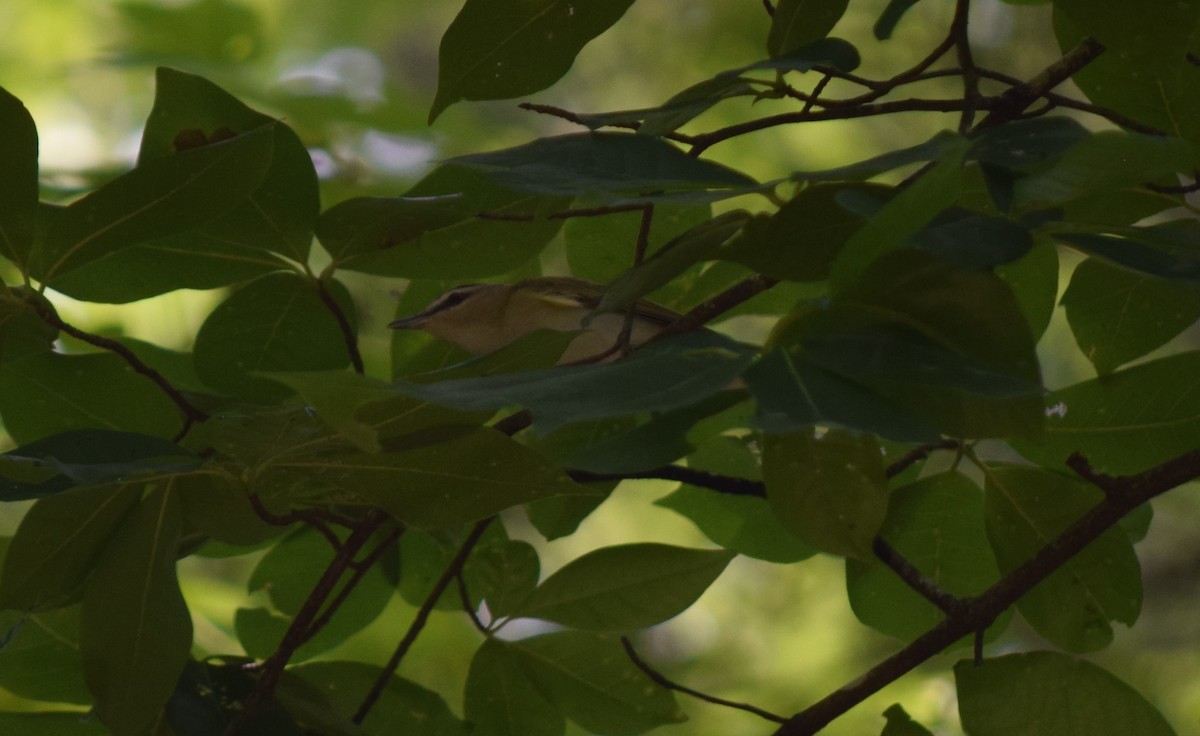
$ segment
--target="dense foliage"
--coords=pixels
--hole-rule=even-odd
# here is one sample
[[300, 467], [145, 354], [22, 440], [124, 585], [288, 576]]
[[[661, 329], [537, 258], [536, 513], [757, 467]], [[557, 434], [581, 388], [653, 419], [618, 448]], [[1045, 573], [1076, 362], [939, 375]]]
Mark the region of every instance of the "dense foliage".
[[[1200, 3], [1053, 0], [1060, 59], [1026, 80], [977, 64], [969, 33], [970, 1], [958, 0], [943, 40], [916, 64], [879, 79], [860, 76], [856, 45], [832, 36], [848, 0], [781, 0], [772, 6], [765, 57], [691, 85], [655, 108], [593, 114], [529, 104], [582, 130], [446, 160], [401, 196], [352, 196], [326, 206], [306, 141], [284, 121], [257, 111], [202, 76], [163, 66], [134, 168], [73, 199], [39, 190], [38, 129], [20, 99], [0, 93], [0, 250], [17, 278], [0, 297], [0, 416], [16, 447], [0, 456], [0, 501], [36, 501], [2, 548], [0, 685], [30, 705], [0, 717], [8, 733], [561, 735], [570, 721], [589, 733], [634, 734], [683, 720], [677, 692], [762, 716], [762, 733], [811, 734], [940, 652], [967, 645], [953, 670], [963, 730], [972, 735], [1174, 733], [1149, 700], [1086, 658], [1139, 618], [1143, 591], [1135, 545], [1148, 531], [1150, 500], [1200, 476], [1200, 351], [1176, 337], [1200, 317], [1200, 225], [1189, 199], [1200, 162]], [[638, 632], [687, 610], [737, 555], [797, 566], [817, 554], [845, 557], [845, 594], [862, 623], [901, 640], [894, 654], [818, 702], [780, 716], [666, 679], [638, 646]], [[369, 375], [348, 274], [408, 279], [397, 314], [413, 314], [449, 284], [542, 274], [551, 244], [566, 253], [552, 268], [608, 286], [597, 312], [619, 311], [646, 296], [684, 315], [658, 339], [613, 363], [554, 366], [572, 335], [541, 330], [481, 359], [413, 332], [393, 336], [391, 375]], [[461, 101], [518, 98], [548, 87], [634, 3], [597, 0], [468, 1], [443, 36], [431, 121]], [[763, 181], [721, 161], [721, 144], [775, 128], [916, 111], [948, 113], [923, 142], [828, 171], [785, 171]], [[546, 540], [570, 536], [624, 478], [661, 478], [682, 484], [660, 503], [695, 523], [714, 543], [707, 549], [648, 542], [602, 547], [542, 577], [538, 549], [505, 530], [526, 517]], [[184, 351], [84, 330], [60, 316], [57, 298], [121, 305], [180, 289], [229, 288]], [[176, 570], [180, 558], [260, 553], [235, 624], [241, 652], [200, 651]], [[470, 617], [480, 632], [459, 705], [394, 673], [406, 656], [437, 658], [411, 649], [433, 615]], [[386, 666], [318, 657], [372, 623], [396, 593], [417, 607]], [[1036, 348], [1061, 297], [1067, 321], [1097, 377], [1047, 392]], [[1042, 649], [1001, 654], [989, 650], [1018, 614], [1045, 643]], [[764, 342], [699, 327], [747, 314], [774, 325]], [[898, 705], [888, 710], [885, 736], [930, 734]], [[878, 17], [876, 37], [889, 38], [914, 1], [892, 0]], [[913, 86], [948, 78], [960, 85], [951, 97], [908, 96]], [[743, 122], [706, 128], [704, 115], [715, 107], [740, 109]], [[753, 103], [768, 99], [792, 108], [755, 117]], [[1086, 99], [1055, 91], [1072, 79]]]

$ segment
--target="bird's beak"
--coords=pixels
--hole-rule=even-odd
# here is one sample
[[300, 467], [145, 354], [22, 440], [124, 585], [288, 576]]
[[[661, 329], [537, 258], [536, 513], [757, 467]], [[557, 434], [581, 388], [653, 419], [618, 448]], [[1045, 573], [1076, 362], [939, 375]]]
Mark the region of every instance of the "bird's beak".
[[420, 314], [395, 320], [388, 324], [388, 328], [399, 330], [420, 329], [428, 319], [428, 315]]

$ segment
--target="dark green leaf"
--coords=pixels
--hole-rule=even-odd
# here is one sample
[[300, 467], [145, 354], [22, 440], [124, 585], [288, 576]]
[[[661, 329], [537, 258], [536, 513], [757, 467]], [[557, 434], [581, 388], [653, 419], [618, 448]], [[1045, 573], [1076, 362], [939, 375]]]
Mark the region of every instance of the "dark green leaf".
[[1071, 118], [1059, 117], [1041, 117], [1025, 120], [1017, 120], [983, 129], [979, 135], [973, 139], [966, 158], [997, 166], [1013, 172], [1030, 173], [1041, 169], [1090, 135], [1085, 127]]
[[782, 55], [721, 73], [718, 78], [724, 77], [733, 78], [750, 71], [770, 69], [782, 72], [796, 71], [805, 72], [819, 66], [829, 66], [844, 72], [850, 72], [857, 68], [860, 62], [858, 50], [850, 43], [840, 38], [822, 38], [794, 49]]
[[889, 0], [888, 4], [873, 27], [875, 37], [880, 40], [890, 39], [898, 22], [906, 12], [921, 0]]
[[1035, 341], [1045, 332], [1057, 304], [1059, 264], [1057, 249], [1047, 244], [1040, 244], [1018, 260], [998, 266], [994, 272], [1011, 290], [1019, 308], [1024, 315], [1029, 326], [1031, 335]]
[[115, 531], [140, 498], [140, 484], [115, 488], [111, 487], [80, 490], [39, 500], [26, 514], [8, 548], [0, 581], [0, 608], [28, 611], [46, 610], [59, 607], [78, 597], [84, 581]]
[[[633, 259], [634, 245], [638, 239], [643, 213], [638, 211], [609, 214], [604, 217], [570, 218], [565, 224], [563, 230], [567, 258], [572, 276], [600, 284], [606, 284], [628, 269]], [[654, 206], [647, 242], [647, 254], [653, 254], [677, 236], [712, 219], [712, 208], [708, 205], [674, 205], [662, 204]], [[672, 307], [673, 299], [681, 289], [672, 284], [654, 296], [655, 302]]]
[[[562, 227], [562, 220], [546, 217], [567, 208], [570, 198], [513, 191], [490, 181], [483, 173], [457, 166], [440, 166], [407, 192], [404, 198], [357, 198], [340, 204], [323, 213], [317, 224], [317, 234], [342, 268], [380, 275], [427, 279], [460, 279], [491, 277], [511, 271], [537, 255]], [[495, 215], [499, 220], [478, 216], [483, 213]]]
[[[210, 736], [221, 733], [239, 713], [241, 704], [254, 689], [255, 680], [236, 663], [227, 664], [201, 663], [190, 659], [185, 666], [165, 710], [165, 720], [174, 736]], [[252, 714], [247, 714], [243, 726], [247, 731], [266, 736], [306, 736], [294, 720], [280, 707], [281, 703], [290, 701], [293, 680], [285, 673], [275, 692], [274, 702], [260, 707]], [[334, 736], [361, 736], [358, 732], [330, 728], [322, 732]], [[318, 693], [308, 692], [309, 710], [324, 700]]]
[[490, 637], [482, 644], [473, 657], [467, 679], [464, 701], [465, 717], [478, 728], [476, 732], [491, 736], [561, 736], [565, 730], [565, 721], [559, 710], [527, 675], [519, 655], [510, 645]]
[[168, 485], [152, 492], [131, 511], [99, 557], [85, 589], [81, 623], [81, 647], [85, 679], [96, 700], [96, 714], [116, 734], [139, 734], [154, 724], [173, 691], [192, 644], [192, 628], [188, 610], [179, 589], [175, 568], [181, 526], [178, 499]]
[[203, 227], [205, 233], [228, 247], [272, 251], [302, 263], [307, 260], [313, 233], [313, 225], [320, 209], [317, 176], [307, 149], [298, 136], [286, 125], [269, 116], [252, 110], [227, 92], [201, 77], [168, 68], [158, 68], [155, 104], [148, 117], [139, 155], [139, 165], [169, 155], [178, 148], [181, 136], [198, 133], [212, 141], [232, 133], [243, 134], [261, 126], [270, 125], [274, 130], [270, 167], [249, 198], [235, 209]]
[[5, 733], [21, 734], [21, 736], [107, 736], [111, 733], [95, 718], [87, 714], [76, 711], [41, 711], [39, 712], [0, 712], [0, 729]]
[[911, 718], [901, 705], [896, 703], [883, 712], [887, 722], [881, 736], [933, 736], [932, 732]]
[[547, 195], [568, 196], [603, 193], [634, 194], [645, 191], [715, 189], [757, 186], [753, 179], [727, 167], [690, 156], [663, 140], [643, 136], [613, 133], [582, 133], [539, 139], [513, 148], [452, 158], [447, 163], [478, 170], [502, 185], [515, 190]]
[[254, 546], [282, 534], [285, 528], [264, 521], [251, 504], [247, 490], [240, 484], [219, 474], [193, 474], [177, 478], [175, 482], [175, 489], [179, 494], [184, 521], [187, 528], [193, 528], [213, 540], [240, 548]]
[[[275, 382], [253, 374], [275, 371], [310, 371], [342, 368], [349, 364], [345, 338], [337, 320], [324, 303], [312, 281], [293, 273], [278, 273], [264, 276], [238, 289], [209, 315], [196, 336], [194, 356], [197, 373], [205, 383], [220, 391], [261, 401], [288, 395], [288, 391]], [[333, 295], [341, 308], [354, 321], [353, 303], [345, 289], [336, 282], [331, 282]]]
[[848, 239], [862, 224], [862, 218], [842, 208], [838, 202], [838, 195], [850, 188], [882, 192], [883, 188], [864, 185], [816, 184], [802, 190], [772, 215], [757, 215], [746, 224], [741, 235], [725, 246], [719, 255], [723, 259], [741, 263], [765, 275], [780, 279], [800, 281], [816, 281], [828, 278], [832, 262]]
[[[879, 536], [942, 591], [959, 598], [966, 598], [980, 594], [999, 579], [999, 571], [985, 535], [983, 494], [974, 483], [959, 473], [944, 473], [927, 477], [892, 491], [886, 519]], [[946, 615], [904, 582], [879, 560], [863, 561], [852, 559], [847, 562], [847, 591], [850, 603], [859, 620], [874, 628], [906, 641], [913, 640], [940, 622]], [[995, 635], [1008, 623], [1006, 615], [988, 631]]]
[[818, 437], [809, 429], [789, 434], [767, 434], [763, 441], [763, 475], [770, 504], [782, 523], [813, 548], [840, 556], [871, 559], [871, 543], [884, 521], [888, 506], [888, 495], [881, 455], [876, 441], [868, 436], [857, 437], [840, 430], [830, 430]]
[[[1095, 651], [1109, 644], [1114, 636], [1110, 623], [1116, 620], [1131, 626], [1139, 614], [1142, 597], [1140, 568], [1129, 537], [1120, 529], [1110, 529], [1021, 598], [1016, 606], [1039, 634], [1058, 646], [1076, 652]], [[1023, 466], [992, 467], [986, 474], [986, 508], [988, 536], [1002, 572], [1009, 573], [1052, 540], [1087, 510], [1103, 500], [1103, 494], [1093, 486], [1042, 469]]]
[[202, 460], [172, 443], [156, 437], [123, 432], [94, 429], [67, 430], [0, 455], [0, 500], [11, 501], [35, 498], [59, 492], [76, 484], [93, 485], [124, 480], [140, 473], [163, 472], [184, 472], [196, 468]]
[[469, 590], [478, 597], [486, 601], [488, 611], [493, 618], [510, 615], [535, 589], [540, 575], [540, 562], [536, 548], [525, 542], [509, 541], [502, 544], [484, 546], [474, 551], [464, 572]]
[[[379, 699], [372, 708], [369, 716], [361, 726], [362, 733], [377, 736], [405, 733], [418, 733], [424, 736], [464, 736], [469, 732], [463, 722], [454, 716], [441, 696], [409, 680], [394, 675], [389, 678]], [[288, 670], [290, 675], [295, 675], [319, 689], [338, 710], [347, 717], [353, 714], [382, 672], [380, 668], [361, 662], [323, 661], [306, 663]]]
[[767, 43], [769, 53], [773, 57], [783, 56], [807, 44], [825, 38], [843, 15], [848, 4], [848, 0], [781, 0], [775, 7]]
[[962, 157], [965, 151], [965, 143], [959, 143], [925, 173], [893, 197], [848, 239], [832, 266], [831, 281], [837, 290], [844, 289], [884, 254], [901, 246], [959, 198], [962, 185]]
[[583, 46], [618, 21], [634, 0], [536, 0], [516, 7], [498, 6], [486, 0], [468, 0], [443, 36], [439, 52], [438, 90], [429, 115], [430, 124], [450, 105], [460, 100], [488, 100], [518, 97], [546, 88], [564, 75]]
[[541, 618], [575, 628], [598, 631], [629, 631], [654, 625], [680, 613], [692, 604], [715, 581], [735, 554], [722, 550], [697, 550], [647, 543], [605, 547], [587, 554], [573, 561], [541, 583], [531, 596], [513, 613], [514, 617]]
[[505, 644], [519, 661], [522, 669], [538, 688], [564, 715], [587, 731], [618, 735], [640, 733], [660, 725], [682, 722], [685, 718], [670, 691], [656, 686], [629, 659], [616, 639], [586, 632], [558, 632]]
[[737, 76], [719, 75], [714, 78], [702, 81], [678, 93], [658, 107], [602, 113], [578, 115], [578, 121], [592, 130], [607, 127], [636, 124], [638, 135], [661, 136], [669, 134], [725, 99], [755, 94], [754, 87]]
[[907, 245], [932, 252], [951, 262], [970, 267], [989, 268], [1012, 262], [1022, 257], [1032, 248], [1033, 242], [1030, 232], [1024, 227], [1008, 219], [980, 214], [956, 208], [952, 208], [945, 211], [924, 228], [909, 238]]
[[274, 463], [271, 467], [283, 471], [298, 472], [341, 491], [364, 498], [407, 524], [424, 529], [438, 529], [485, 518], [507, 508], [548, 496], [589, 492], [572, 482], [558, 469], [547, 464], [537, 455], [494, 430], [467, 430], [441, 441], [401, 451], [372, 454], [329, 454], [316, 457], [295, 457]]
[[0, 632], [9, 632], [0, 636], [6, 641], [0, 649], [0, 687], [21, 698], [58, 703], [90, 704], [92, 700], [83, 680], [78, 642], [79, 607], [72, 607], [38, 614], [0, 614]]
[[404, 381], [397, 383], [398, 389], [407, 394], [462, 409], [472, 410], [520, 405], [532, 410], [538, 431], [547, 432], [568, 422], [673, 409], [691, 404], [724, 389], [752, 360], [753, 350], [715, 333], [696, 331], [656, 342], [636, 352], [628, 358], [611, 364], [562, 367], [539, 371], [447, 381], [425, 385]]
[[380, 448], [377, 428], [357, 417], [356, 412], [366, 404], [386, 399], [394, 398], [395, 394], [388, 384], [368, 377], [346, 371], [298, 371], [282, 373], [264, 373], [263, 375], [286, 385], [298, 394], [322, 421], [344, 438], [360, 449], [369, 452], [378, 452]]
[[55, 290], [79, 300], [107, 303], [126, 303], [181, 289], [212, 289], [248, 280], [270, 272], [290, 268], [281, 258], [259, 248], [221, 241], [200, 231], [193, 231], [181, 235], [121, 249], [72, 270], [55, 279]]
[[35, 276], [52, 285], [56, 277], [120, 249], [197, 228], [243, 203], [263, 180], [271, 160], [275, 127], [272, 123], [227, 140], [148, 161], [58, 212], [53, 218], [44, 243], [33, 255]]
[[590, 483], [585, 486], [595, 495], [556, 496], [538, 500], [528, 504], [526, 508], [531, 524], [548, 542], [573, 534], [584, 520], [603, 503], [618, 483], [614, 481], [606, 483]]
[[1125, 369], [1099, 379], [1081, 382], [1052, 393], [1046, 399], [1046, 426], [1044, 434], [1038, 441], [1015, 439], [1011, 443], [1024, 456], [1049, 467], [1062, 467], [1069, 455], [1078, 451], [1099, 471], [1118, 475], [1138, 473], [1197, 446], [1200, 442], [1200, 388], [1194, 378], [1200, 373], [1200, 352], [1187, 352]]
[[0, 161], [5, 161], [0, 177], [0, 253], [22, 271], [26, 268], [26, 262], [33, 242], [38, 205], [38, 136], [34, 121], [21, 101], [0, 87], [0, 128], [4, 133], [0, 140]]
[[1029, 652], [985, 659], [980, 667], [969, 661], [960, 661], [954, 667], [963, 728], [973, 736], [1008, 736], [1035, 731], [1065, 736], [1174, 736], [1175, 732], [1157, 710], [1137, 691], [1097, 665], [1055, 652]]
[[1080, 348], [1101, 374], [1110, 373], [1121, 365], [1144, 355], [1166, 343], [1200, 318], [1200, 290], [1192, 285], [1148, 276], [1113, 266], [1096, 259], [1087, 259], [1075, 269], [1061, 302]]
[[1103, 227], [1100, 232], [1086, 232], [1092, 228], [1083, 228], [1085, 232], [1052, 232], [1055, 238], [1077, 249], [1123, 267], [1155, 277], [1200, 282], [1200, 253], [1196, 245], [1200, 232], [1200, 223], [1190, 219], [1183, 220], [1177, 219], [1146, 227]]

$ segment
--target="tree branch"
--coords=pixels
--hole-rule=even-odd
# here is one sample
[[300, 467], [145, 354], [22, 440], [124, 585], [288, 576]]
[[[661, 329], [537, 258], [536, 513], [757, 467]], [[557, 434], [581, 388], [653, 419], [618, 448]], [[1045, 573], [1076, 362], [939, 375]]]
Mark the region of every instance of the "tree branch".
[[318, 294], [322, 302], [335, 318], [341, 331], [354, 371], [361, 375], [365, 372], [364, 362], [358, 346], [357, 335], [348, 317], [326, 287], [322, 280], [316, 279], [316, 286]]
[[1043, 97], [1055, 87], [1068, 79], [1094, 60], [1105, 51], [1105, 47], [1094, 39], [1089, 37], [1033, 78], [1004, 92], [993, 104], [989, 113], [974, 130], [980, 130], [1004, 123], [1014, 118], [1027, 108], [1036, 100]]
[[1061, 534], [979, 596], [961, 601], [961, 605], [934, 628], [864, 674], [791, 718], [776, 732], [776, 736], [811, 736], [853, 707], [965, 636], [984, 629], [1005, 610], [1135, 508], [1183, 483], [1200, 478], [1200, 449], [1176, 457], [1156, 467], [1132, 476], [1114, 477], [1096, 473], [1082, 456], [1073, 454], [1067, 464], [1106, 492], [1106, 498], [1079, 518]]

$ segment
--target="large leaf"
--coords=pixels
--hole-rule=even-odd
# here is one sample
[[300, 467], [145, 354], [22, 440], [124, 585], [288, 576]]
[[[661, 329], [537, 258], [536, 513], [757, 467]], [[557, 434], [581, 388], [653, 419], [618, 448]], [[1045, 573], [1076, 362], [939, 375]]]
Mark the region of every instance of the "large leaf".
[[446, 381], [425, 385], [404, 381], [397, 383], [397, 388], [406, 394], [465, 410], [496, 409], [515, 404], [529, 408], [534, 413], [535, 425], [543, 433], [573, 421], [673, 409], [694, 403], [727, 387], [753, 359], [754, 350], [715, 333], [697, 331], [656, 342], [637, 351], [630, 357], [611, 364], [562, 367], [539, 371]]
[[1096, 259], [1088, 259], [1078, 266], [1072, 274], [1070, 285], [1062, 297], [1067, 317], [1080, 348], [1101, 374], [1110, 373], [1119, 366], [1144, 355], [1166, 343], [1200, 318], [1200, 290], [1194, 285], [1156, 278], [1113, 266]]
[[51, 220], [44, 244], [33, 254], [33, 272], [40, 280], [53, 285], [55, 277], [123, 248], [197, 228], [241, 205], [262, 182], [271, 160], [275, 128], [271, 123], [233, 138], [148, 161], [58, 212]]
[[625, 194], [664, 190], [694, 190], [751, 187], [757, 183], [746, 175], [718, 164], [693, 157], [661, 139], [617, 133], [580, 133], [540, 139], [513, 148], [452, 158], [448, 163], [481, 171], [497, 182], [514, 190], [550, 195], [569, 196], [604, 193]]
[[810, 429], [784, 435], [768, 434], [763, 439], [763, 475], [771, 507], [786, 527], [815, 549], [837, 555], [862, 559], [871, 559], [871, 545], [887, 514], [888, 496], [881, 454], [875, 440], [868, 436], [857, 437], [839, 430], [830, 430], [818, 438]]
[[579, 629], [599, 631], [629, 631], [657, 624], [680, 613], [693, 603], [715, 580], [735, 554], [720, 550], [698, 550], [648, 543], [606, 547], [587, 554], [573, 561], [541, 583], [529, 598], [513, 613], [513, 617], [529, 617], [545, 619]]
[[1200, 373], [1200, 352], [1187, 352], [1127, 368], [1100, 379], [1081, 382], [1052, 393], [1046, 399], [1046, 425], [1044, 434], [1037, 442], [1016, 438], [1011, 443], [1022, 455], [1043, 465], [1061, 467], [1072, 453], [1079, 452], [1098, 470], [1117, 475], [1140, 472], [1200, 445], [1200, 388], [1194, 378]]
[[[879, 536], [941, 590], [956, 597], [965, 598], [980, 594], [999, 578], [999, 571], [985, 535], [983, 494], [973, 482], [958, 473], [944, 473], [927, 477], [892, 492], [887, 517]], [[905, 640], [915, 639], [941, 621], [945, 614], [906, 584], [889, 568], [877, 560], [866, 561], [850, 559], [846, 567], [848, 599], [858, 619], [876, 629]], [[999, 627], [992, 626], [992, 634], [1001, 630], [1009, 617], [1003, 616]]]
[[1071, 228], [1082, 232], [1063, 231], [1050, 233], [1057, 239], [1075, 248], [1125, 268], [1155, 277], [1200, 283], [1200, 253], [1196, 245], [1200, 236], [1200, 224], [1189, 218], [1171, 220], [1146, 227], [1118, 227], [1108, 226], [1096, 228], [1086, 226]]
[[0, 631], [4, 631], [4, 646], [0, 648], [0, 686], [10, 693], [29, 700], [87, 705], [92, 701], [82, 677], [78, 640], [79, 608], [74, 606], [67, 608], [36, 614], [0, 614]]
[[1063, 736], [1174, 736], [1175, 732], [1159, 712], [1137, 691], [1097, 665], [1055, 652], [1030, 652], [985, 659], [980, 666], [970, 661], [961, 661], [954, 666], [960, 713], [964, 729], [973, 736], [1009, 736], [1013, 734], [1038, 732]]
[[[1121, 528], [1108, 530], [1035, 587], [1017, 602], [1018, 609], [1042, 637], [1069, 651], [1084, 652], [1099, 650], [1112, 641], [1111, 621], [1132, 625], [1140, 611], [1142, 597], [1140, 567], [1129, 537]], [[1083, 513], [1103, 500], [1102, 492], [1092, 486], [1043, 469], [1024, 466], [1002, 466], [989, 469], [986, 475], [986, 515], [988, 536], [1002, 572], [1010, 572], [1051, 541]]]
[[[349, 364], [346, 340], [337, 320], [325, 304], [312, 281], [293, 273], [278, 273], [264, 276], [238, 289], [209, 315], [196, 336], [194, 357], [197, 374], [211, 387], [230, 394], [261, 400], [280, 397], [288, 393], [281, 385], [253, 374], [275, 371], [308, 371], [341, 368]], [[336, 281], [327, 285], [343, 312], [353, 320], [353, 304], [344, 288]]]
[[0, 175], [0, 254], [23, 271], [33, 242], [38, 200], [38, 139], [35, 123], [23, 103], [0, 87], [0, 129], [5, 133], [0, 139], [0, 161], [5, 161]]
[[[270, 250], [302, 263], [307, 260], [313, 233], [313, 224], [320, 209], [317, 176], [307, 149], [295, 132], [274, 118], [253, 110], [208, 80], [173, 69], [159, 68], [157, 72], [155, 102], [147, 121], [139, 154], [139, 165], [169, 155], [187, 140], [207, 136], [210, 141], [234, 133], [241, 134], [268, 124], [274, 129], [270, 168], [247, 200], [231, 212], [204, 226], [204, 232], [227, 246]], [[213, 249], [203, 240], [192, 246], [203, 254]]]
[[436, 169], [400, 198], [356, 198], [340, 203], [323, 213], [317, 223], [316, 233], [339, 267], [380, 275], [427, 279], [464, 279], [494, 276], [511, 271], [537, 255], [562, 227], [562, 219], [547, 219], [548, 215], [567, 209], [569, 198], [508, 190], [477, 171], [449, 164]]
[[30, 354], [20, 359], [0, 364], [0, 411], [9, 434], [19, 442], [29, 442], [59, 432], [82, 428], [98, 428], [169, 437], [178, 432], [181, 421], [180, 411], [159, 387], [132, 369], [126, 361], [111, 352], [74, 355], [47, 352]]
[[497, 639], [489, 638], [479, 648], [472, 659], [465, 688], [464, 705], [465, 716], [480, 732], [493, 736], [561, 736], [565, 730], [565, 721], [557, 706], [548, 700], [526, 673], [518, 653], [509, 645]]
[[[589, 494], [587, 490], [571, 482], [560, 470], [545, 463], [539, 456], [493, 430], [481, 429], [459, 432], [441, 440], [407, 449], [376, 454], [338, 453], [312, 457], [293, 457], [273, 463], [271, 469], [285, 473], [282, 482], [297, 472], [346, 493], [363, 498], [404, 522], [421, 529], [436, 529], [482, 519], [502, 510], [540, 498], [563, 494]], [[273, 482], [265, 476], [261, 482]]]
[[637, 734], [655, 727], [685, 720], [671, 692], [655, 685], [628, 658], [615, 638], [590, 633], [568, 631], [534, 637], [505, 645], [515, 656], [526, 675], [561, 713], [587, 731], [616, 735]]
[[450, 105], [460, 100], [484, 100], [514, 98], [544, 89], [564, 75], [583, 46], [618, 21], [634, 0], [536, 0], [515, 6], [498, 5], [487, 0], [468, 0], [443, 36], [439, 52], [438, 90], [429, 115], [430, 124]]
[[140, 488], [135, 485], [81, 490], [39, 500], [26, 514], [8, 548], [0, 581], [0, 608], [33, 611], [57, 608], [78, 597], [85, 579], [95, 564], [98, 556], [129, 511], [138, 501]]
[[826, 37], [844, 13], [848, 4], [848, 0], [782, 0], [775, 7], [767, 43], [768, 50], [772, 57], [783, 56], [805, 45]]
[[77, 484], [90, 485], [121, 481], [140, 474], [159, 472], [183, 472], [196, 468], [201, 462], [200, 458], [161, 438], [131, 433], [96, 429], [79, 429], [64, 432], [21, 446], [0, 456], [0, 500], [9, 501], [36, 498], [59, 492]]
[[101, 720], [118, 736], [142, 733], [158, 719], [187, 660], [192, 640], [191, 618], [179, 588], [175, 569], [181, 526], [178, 500], [168, 485], [156, 489], [132, 510], [98, 559], [84, 593], [81, 627], [81, 642], [85, 679], [96, 700], [96, 711]]

